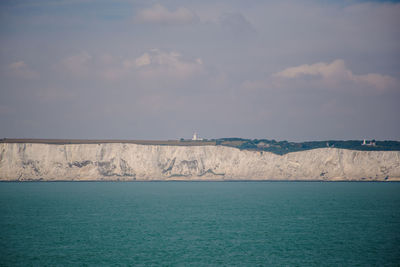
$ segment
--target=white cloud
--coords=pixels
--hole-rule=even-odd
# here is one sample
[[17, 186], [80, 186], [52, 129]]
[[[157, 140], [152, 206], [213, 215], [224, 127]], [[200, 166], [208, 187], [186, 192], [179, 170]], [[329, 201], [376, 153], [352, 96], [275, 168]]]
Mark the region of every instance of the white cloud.
[[391, 76], [378, 74], [374, 73], [369, 73], [371, 74], [361, 75], [352, 75], [352, 80], [357, 83], [363, 83], [374, 87], [378, 89], [385, 89], [391, 87], [395, 87], [397, 83], [397, 80]]
[[157, 49], [153, 49], [139, 57], [135, 60], [135, 65], [143, 78], [148, 78], [161, 77], [178, 79], [180, 80], [188, 78], [203, 71], [203, 64], [202, 59], [198, 58], [194, 60], [184, 60], [180, 54], [176, 52], [167, 52], [161, 51]]
[[137, 67], [146, 66], [144, 65], [149, 65], [151, 63], [151, 59], [149, 54], [148, 53], [144, 53], [144, 54], [135, 60], [135, 64]]
[[160, 79], [167, 79], [180, 81], [191, 77], [204, 71], [202, 58], [191, 59], [193, 60], [184, 59], [180, 53], [174, 52], [167, 52], [156, 49], [153, 49], [134, 59], [126, 58], [124, 59], [106, 54], [97, 56], [84, 52], [67, 57], [61, 61], [61, 72], [67, 72], [76, 77], [95, 79], [101, 79], [109, 81], [116, 81], [127, 78], [132, 78], [144, 80], [150, 80], [155, 78]]
[[328, 78], [336, 76], [349, 77], [350, 73], [346, 68], [343, 60], [336, 60], [331, 63], [317, 63], [310, 65], [306, 64], [295, 67], [286, 68], [282, 71], [275, 74], [275, 76], [285, 78], [294, 78], [308, 75], [313, 76], [320, 76], [326, 78]]
[[39, 73], [38, 73], [30, 68], [24, 61], [15, 61], [17, 62], [10, 63], [7, 67], [8, 73], [12, 76], [19, 78], [26, 79], [35, 79], [39, 77]]
[[143, 23], [166, 24], [183, 24], [190, 23], [196, 20], [197, 18], [196, 14], [188, 9], [183, 7], [180, 7], [174, 11], [170, 11], [166, 8], [159, 4], [157, 4], [150, 8], [141, 10], [135, 17], [136, 22]]
[[379, 89], [385, 89], [396, 85], [396, 79], [390, 76], [373, 73], [362, 75], [353, 74], [353, 72], [347, 68], [344, 61], [340, 59], [338, 59], [330, 63], [324, 63], [324, 62], [312, 64], [310, 65], [306, 64], [294, 67], [287, 68], [273, 75], [275, 77], [286, 79], [303, 78], [309, 77], [308, 78], [321, 80], [326, 85], [336, 85], [342, 83], [351, 83], [369, 86]]

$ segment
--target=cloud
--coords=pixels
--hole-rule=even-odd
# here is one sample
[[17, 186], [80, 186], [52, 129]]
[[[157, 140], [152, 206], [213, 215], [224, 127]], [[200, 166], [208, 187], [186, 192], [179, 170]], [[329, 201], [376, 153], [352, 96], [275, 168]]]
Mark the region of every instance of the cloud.
[[[134, 63], [136, 68], [141, 76], [142, 77], [151, 79], [157, 77], [171, 78], [180, 80], [188, 78], [200, 73], [204, 70], [202, 60], [199, 58], [192, 60], [186, 60], [182, 58], [182, 55], [176, 52], [166, 52], [156, 49], [150, 51], [145, 53], [141, 56], [135, 59]], [[132, 63], [127, 63], [126, 66], [132, 65]]]
[[202, 58], [198, 58], [190, 60], [185, 58], [178, 52], [167, 52], [157, 49], [153, 49], [144, 53], [139, 57], [131, 59], [128, 58], [124, 59], [109, 55], [94, 55], [84, 52], [66, 57], [61, 62], [61, 71], [66, 72], [75, 77], [95, 79], [98, 80], [117, 81], [125, 78], [139, 80], [165, 79], [181, 81], [201, 73], [204, 70]]
[[[151, 64], [151, 59], [149, 54], [148, 53], [144, 53], [144, 54], [135, 60], [135, 65], [138, 67], [145, 66]], [[129, 65], [130, 64], [126, 65], [129, 66]]]
[[376, 73], [371, 73], [363, 75], [358, 75], [354, 73], [346, 67], [344, 60], [338, 59], [330, 63], [324, 63], [324, 62], [312, 64], [310, 65], [306, 64], [294, 67], [287, 68], [273, 75], [275, 77], [284, 79], [307, 78], [312, 80], [316, 79], [322, 81], [326, 85], [336, 85], [342, 83], [351, 83], [359, 85], [363, 85], [372, 87], [383, 90], [384, 89], [395, 86], [397, 82], [395, 78], [387, 75], [383, 75]]
[[17, 62], [10, 63], [7, 67], [7, 71], [9, 74], [10, 75], [18, 78], [27, 79], [35, 79], [39, 77], [39, 73], [33, 70], [23, 61], [15, 61]]
[[316, 63], [311, 65], [305, 64], [300, 66], [287, 68], [282, 71], [275, 74], [275, 76], [279, 77], [288, 78], [294, 78], [308, 75], [315, 76], [320, 76], [326, 78], [337, 76], [349, 76], [350, 72], [346, 68], [343, 60], [336, 60], [331, 63]]
[[139, 23], [164, 24], [184, 24], [191, 23], [197, 20], [197, 15], [193, 12], [186, 8], [180, 7], [174, 11], [170, 11], [166, 8], [159, 4], [157, 4], [150, 8], [141, 10], [135, 17], [135, 21]]

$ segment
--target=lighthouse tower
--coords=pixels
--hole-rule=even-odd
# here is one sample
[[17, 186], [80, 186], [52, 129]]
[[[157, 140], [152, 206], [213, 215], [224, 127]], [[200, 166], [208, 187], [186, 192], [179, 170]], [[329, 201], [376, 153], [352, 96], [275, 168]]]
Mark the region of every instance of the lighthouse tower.
[[200, 140], [198, 138], [197, 132], [194, 132], [192, 139], [194, 141]]

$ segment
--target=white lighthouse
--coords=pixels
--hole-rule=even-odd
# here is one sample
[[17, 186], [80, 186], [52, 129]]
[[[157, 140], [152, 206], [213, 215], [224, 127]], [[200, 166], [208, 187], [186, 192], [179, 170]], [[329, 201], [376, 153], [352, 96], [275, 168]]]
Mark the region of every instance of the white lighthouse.
[[196, 133], [198, 132], [194, 132], [192, 139], [192, 141], [199, 141], [203, 140], [203, 138], [199, 138], [198, 134]]

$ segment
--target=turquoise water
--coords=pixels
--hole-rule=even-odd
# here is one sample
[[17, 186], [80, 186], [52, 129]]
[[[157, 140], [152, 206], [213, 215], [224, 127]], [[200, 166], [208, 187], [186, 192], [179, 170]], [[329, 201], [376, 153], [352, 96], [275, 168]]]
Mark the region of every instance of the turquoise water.
[[94, 182], [38, 182], [34, 183], [0, 183], [0, 265], [18, 266], [127, 265], [207, 266], [211, 265], [244, 266], [366, 266], [372, 265], [400, 266], [400, 183], [302, 182]]

